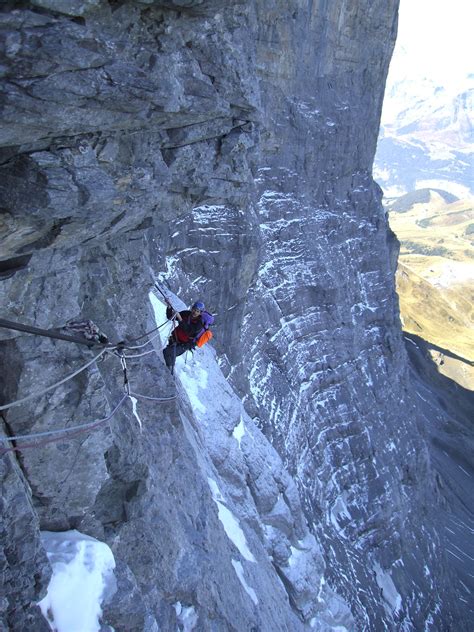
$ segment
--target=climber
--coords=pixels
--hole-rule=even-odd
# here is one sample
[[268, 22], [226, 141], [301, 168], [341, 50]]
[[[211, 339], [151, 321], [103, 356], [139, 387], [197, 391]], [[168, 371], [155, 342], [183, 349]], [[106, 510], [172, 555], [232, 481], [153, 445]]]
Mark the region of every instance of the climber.
[[204, 303], [199, 300], [192, 305], [191, 310], [175, 311], [170, 302], [167, 300], [167, 305], [166, 314], [168, 319], [176, 318], [178, 324], [171, 334], [167, 347], [163, 351], [163, 353], [166, 365], [173, 375], [176, 357], [184, 353], [189, 350], [194, 350], [196, 346], [202, 346], [203, 340], [208, 340], [212, 334], [208, 330], [209, 326], [214, 322], [214, 317], [206, 311]]

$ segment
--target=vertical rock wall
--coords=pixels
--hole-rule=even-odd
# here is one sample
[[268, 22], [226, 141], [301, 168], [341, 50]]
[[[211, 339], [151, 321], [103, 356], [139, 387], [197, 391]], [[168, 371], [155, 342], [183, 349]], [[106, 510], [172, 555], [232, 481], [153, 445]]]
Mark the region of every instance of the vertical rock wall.
[[279, 2], [259, 6], [257, 56], [265, 122], [258, 176], [258, 213], [263, 239], [263, 259], [251, 293], [244, 324], [245, 355], [247, 403], [298, 482], [312, 526], [327, 554], [329, 580], [350, 601], [360, 629], [422, 629], [429, 621], [442, 628], [459, 615], [454, 594], [445, 593], [451, 562], [443, 551], [441, 529], [433, 499], [437, 497], [428, 448], [419, 423], [420, 412], [410, 388], [393, 281], [397, 247], [381, 205], [381, 192], [370, 176], [387, 67], [396, 32], [396, 2], [362, 3], [314, 3], [285, 10]]

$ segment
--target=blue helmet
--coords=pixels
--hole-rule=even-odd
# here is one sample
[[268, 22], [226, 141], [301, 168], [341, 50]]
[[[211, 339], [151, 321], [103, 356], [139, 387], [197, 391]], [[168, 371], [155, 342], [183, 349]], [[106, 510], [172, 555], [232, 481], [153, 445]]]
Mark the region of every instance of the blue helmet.
[[205, 306], [203, 302], [201, 301], [197, 301], [192, 305], [192, 309], [196, 309], [202, 312], [203, 311], [205, 310]]

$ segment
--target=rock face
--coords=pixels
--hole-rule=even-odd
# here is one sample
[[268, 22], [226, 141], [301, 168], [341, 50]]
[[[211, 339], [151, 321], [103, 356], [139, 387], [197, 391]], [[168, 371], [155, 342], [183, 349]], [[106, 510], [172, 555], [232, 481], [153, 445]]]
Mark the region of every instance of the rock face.
[[76, 529], [107, 543], [115, 555], [117, 591], [104, 605], [104, 624], [119, 630], [173, 630], [182, 626], [181, 607], [194, 609], [197, 630], [246, 630], [467, 629], [470, 616], [459, 599], [459, 577], [466, 565], [454, 568], [442, 545], [444, 519], [438, 517], [452, 506], [435, 478], [403, 347], [393, 277], [397, 252], [371, 174], [386, 72], [395, 37], [397, 2], [193, 1], [35, 0], [1, 5], [0, 264], [3, 318], [48, 329], [61, 328], [69, 319], [90, 318], [114, 341], [134, 340], [164, 321], [163, 305], [149, 292], [157, 278], [173, 290], [176, 307], [201, 295], [217, 317], [214, 348], [201, 349], [188, 366], [181, 357], [176, 382], [163, 365], [158, 337], [153, 340], [157, 353], [143, 354], [144, 337], [126, 352], [131, 391], [167, 401], [124, 398], [123, 364], [111, 353], [53, 391], [43, 391], [90, 360], [95, 352], [71, 343], [1, 330], [2, 404], [34, 395], [19, 405], [2, 410], [4, 435], [26, 435], [108, 418], [97, 430], [3, 454], [1, 463], [3, 516], [1, 562], [4, 586], [0, 609], [5, 628], [45, 630], [46, 623], [35, 604], [45, 594], [50, 572], [38, 532]]

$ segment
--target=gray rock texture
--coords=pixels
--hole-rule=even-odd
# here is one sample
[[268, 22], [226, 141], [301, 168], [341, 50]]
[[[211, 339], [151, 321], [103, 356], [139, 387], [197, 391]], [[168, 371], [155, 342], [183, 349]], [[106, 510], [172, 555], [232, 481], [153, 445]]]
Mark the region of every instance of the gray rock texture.
[[[148, 346], [127, 350], [127, 371], [132, 391], [150, 397], [176, 397], [164, 402], [126, 398], [110, 420], [90, 431], [4, 453], [0, 462], [2, 489], [0, 617], [5, 630], [42, 630], [47, 625], [35, 605], [46, 592], [51, 572], [38, 533], [75, 529], [106, 542], [115, 554], [117, 591], [103, 605], [103, 625], [129, 632], [184, 629], [182, 608], [194, 608], [199, 631], [467, 630], [472, 610], [467, 558], [457, 564], [443, 545], [448, 515], [466, 511], [456, 496], [462, 481], [450, 476], [448, 494], [434, 453], [418, 386], [411, 380], [401, 333], [393, 278], [397, 252], [371, 173], [386, 73], [396, 33], [397, 2], [193, 0], [79, 1], [5, 2], [0, 9], [0, 273], [2, 318], [47, 329], [61, 329], [69, 319], [92, 319], [112, 342], [132, 341], [165, 320], [163, 303], [149, 293], [157, 279], [173, 291], [176, 308], [200, 296], [216, 315], [213, 345], [196, 352], [192, 359], [179, 358], [175, 380], [165, 368], [160, 352], [170, 329]], [[0, 405], [37, 393], [31, 399], [2, 411], [2, 437], [38, 433], [108, 417], [124, 396], [124, 373], [118, 357], [110, 352], [74, 378], [45, 393], [44, 389], [89, 361], [100, 350], [2, 329], [0, 333]], [[470, 512], [463, 513], [457, 543], [469, 529]], [[434, 399], [435, 414], [447, 424], [447, 415]]]

